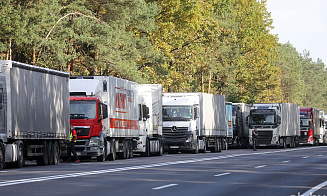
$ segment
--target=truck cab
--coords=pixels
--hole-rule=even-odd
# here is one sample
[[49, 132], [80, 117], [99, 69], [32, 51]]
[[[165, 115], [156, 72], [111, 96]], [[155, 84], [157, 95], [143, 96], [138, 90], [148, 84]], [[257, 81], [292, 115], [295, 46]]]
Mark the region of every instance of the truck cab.
[[164, 145], [164, 150], [170, 152], [175, 151], [184, 151], [195, 150], [197, 147], [197, 139], [199, 123], [198, 112], [198, 105], [193, 103], [199, 102], [194, 100], [197, 97], [181, 97], [177, 99], [174, 97], [168, 97], [163, 100], [163, 104], [162, 108], [163, 114], [163, 129]]
[[252, 131], [256, 128], [258, 132], [257, 141], [257, 145], [262, 146], [274, 146], [279, 145], [278, 128], [280, 124], [280, 116], [278, 108], [274, 106], [272, 107], [267, 106], [267, 107], [254, 106], [250, 111], [250, 115], [247, 118], [247, 123], [249, 126], [249, 144], [253, 146], [252, 135]]
[[94, 156], [97, 157], [103, 154], [104, 147], [103, 146], [103, 140], [101, 143], [100, 136], [104, 130], [103, 118], [104, 119], [108, 118], [107, 111], [107, 106], [98, 97], [92, 96], [75, 96], [71, 95], [70, 100], [70, 123], [73, 124], [77, 134], [77, 140], [75, 148], [77, 152], [78, 156], [82, 156], [90, 157]]

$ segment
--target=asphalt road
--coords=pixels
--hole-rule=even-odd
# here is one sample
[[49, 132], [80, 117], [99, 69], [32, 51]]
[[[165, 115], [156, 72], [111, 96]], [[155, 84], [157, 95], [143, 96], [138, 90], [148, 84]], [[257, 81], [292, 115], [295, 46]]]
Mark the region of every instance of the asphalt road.
[[206, 195], [237, 195], [248, 196], [259, 195], [298, 196], [302, 194], [309, 196], [311, 191], [313, 195], [327, 196], [327, 147], [323, 146], [317, 147], [302, 147], [291, 149], [261, 149], [254, 151], [247, 149], [233, 149], [217, 153], [185, 154], [166, 154], [161, 157], [135, 157], [131, 159], [100, 163], [92, 160], [83, 161], [79, 163], [63, 163], [53, 166], [38, 166], [33, 162], [27, 162], [26, 166], [20, 169], [12, 169], [8, 168], [0, 171], [0, 196], [27, 195], [77, 195], [81, 196], [88, 195], [111, 195], [115, 196], [124, 195], [160, 196], [165, 195], [175, 196], [182, 195], [189, 196]]

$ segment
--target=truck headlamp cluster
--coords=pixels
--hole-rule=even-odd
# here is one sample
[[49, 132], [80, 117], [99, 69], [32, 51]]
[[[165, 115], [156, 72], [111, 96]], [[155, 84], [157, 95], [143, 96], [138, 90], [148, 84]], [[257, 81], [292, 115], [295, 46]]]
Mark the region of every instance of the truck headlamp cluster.
[[99, 138], [91, 138], [89, 141], [89, 146], [99, 146], [100, 140]]

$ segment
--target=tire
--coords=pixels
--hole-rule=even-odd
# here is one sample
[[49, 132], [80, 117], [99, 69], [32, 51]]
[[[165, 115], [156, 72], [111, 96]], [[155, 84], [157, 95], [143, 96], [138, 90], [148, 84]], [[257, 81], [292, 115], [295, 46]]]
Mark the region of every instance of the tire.
[[132, 154], [131, 149], [130, 145], [131, 147], [131, 145], [131, 143], [128, 139], [126, 148], [127, 154], [126, 156], [128, 156], [125, 158], [130, 159], [131, 157], [131, 152]]
[[211, 153], [215, 153], [218, 152], [218, 142], [216, 138], [215, 140], [215, 146], [211, 148]]
[[17, 149], [17, 161], [14, 163], [14, 167], [18, 168], [22, 168], [24, 164], [24, 153], [23, 142], [19, 141], [17, 145], [18, 146]]
[[107, 144], [106, 146], [107, 142], [105, 139], [104, 144], [104, 153], [102, 155], [98, 156], [97, 157], [97, 162], [105, 162], [106, 161], [107, 149]]
[[2, 142], [0, 142], [0, 170], [2, 170], [4, 168], [5, 164], [5, 159], [4, 146]]
[[49, 158], [48, 151], [48, 146], [47, 141], [43, 141], [43, 155], [40, 157], [39, 157], [36, 159], [37, 165], [42, 166], [48, 165]]
[[198, 154], [199, 152], [198, 143], [196, 141], [195, 145], [195, 149], [193, 150], [193, 154]]
[[52, 141], [49, 141], [48, 146], [49, 153], [47, 154], [49, 154], [48, 159], [48, 163], [49, 165], [53, 165], [54, 161], [54, 146]]
[[163, 145], [161, 141], [159, 139], [159, 152], [157, 154], [158, 156], [162, 156], [163, 154]]
[[115, 161], [116, 157], [116, 150], [114, 142], [111, 142], [111, 147], [112, 151], [108, 156], [108, 160], [111, 161]]
[[144, 153], [142, 153], [142, 156], [147, 157], [151, 156], [150, 155], [150, 143], [149, 139], [146, 139], [146, 149]]
[[53, 157], [53, 163], [54, 165], [58, 165], [60, 162], [60, 152], [59, 145], [57, 141], [55, 141], [53, 147], [54, 152], [53, 155], [54, 159]]
[[220, 139], [216, 140], [218, 141], [217, 146], [218, 144], [218, 152], [221, 153], [222, 151], [222, 144], [220, 143], [222, 143]]

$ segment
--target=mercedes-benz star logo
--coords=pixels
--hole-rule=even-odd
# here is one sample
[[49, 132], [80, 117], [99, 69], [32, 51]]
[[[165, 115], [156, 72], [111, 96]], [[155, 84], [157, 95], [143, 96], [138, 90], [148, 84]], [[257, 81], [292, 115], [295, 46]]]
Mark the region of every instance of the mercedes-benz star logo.
[[172, 132], [176, 132], [177, 131], [177, 127], [176, 126], [172, 126], [171, 130]]

